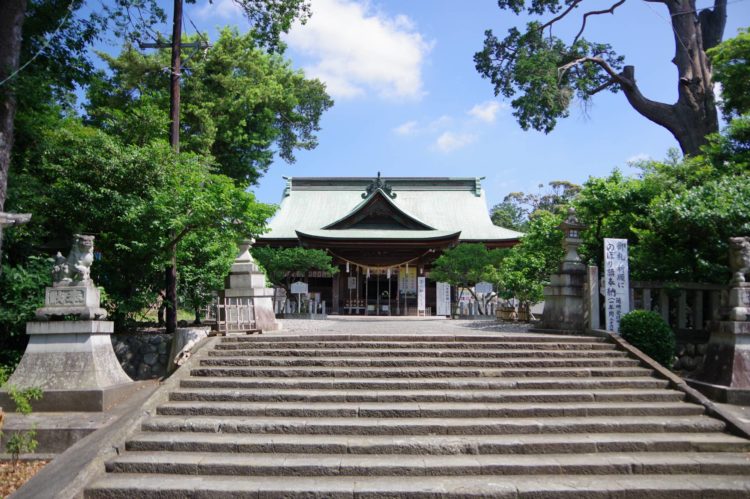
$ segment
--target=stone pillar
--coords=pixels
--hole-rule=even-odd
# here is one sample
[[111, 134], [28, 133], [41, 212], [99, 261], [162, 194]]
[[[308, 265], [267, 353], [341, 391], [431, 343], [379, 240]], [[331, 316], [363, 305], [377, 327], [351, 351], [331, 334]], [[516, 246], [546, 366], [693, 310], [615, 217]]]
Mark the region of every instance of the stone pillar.
[[550, 283], [544, 290], [545, 302], [540, 329], [561, 332], [582, 332], [586, 327], [586, 318], [584, 312], [584, 287], [587, 273], [586, 268], [576, 250], [582, 242], [579, 233], [587, 227], [576, 219], [574, 208], [570, 208], [566, 219], [559, 226], [564, 233], [563, 245], [566, 254], [560, 266], [559, 272], [551, 276]]
[[726, 311], [721, 320], [712, 320], [709, 324], [710, 338], [703, 368], [689, 380], [690, 384], [712, 398], [721, 402], [740, 404], [750, 404], [750, 282], [746, 281], [750, 274], [750, 237], [736, 237], [730, 239], [730, 267], [733, 274], [726, 297], [726, 303], [721, 303], [727, 308], [721, 307]]
[[[112, 347], [110, 336], [113, 331], [113, 322], [103, 320], [107, 313], [99, 305], [99, 291], [89, 276], [89, 269], [93, 259], [93, 236], [76, 235], [73, 248], [67, 260], [58, 253], [53, 271], [53, 286], [46, 289], [44, 306], [35, 312], [37, 320], [27, 323], [28, 345], [20, 363], [7, 383], [18, 388], [40, 387], [44, 392], [42, 400], [33, 403], [34, 411], [101, 411], [107, 409], [138, 388], [122, 369]], [[0, 404], [7, 407], [7, 393], [0, 392]]]
[[253, 259], [250, 252], [254, 239], [241, 241], [239, 246], [240, 254], [235, 260], [225, 281], [225, 289], [219, 293], [220, 302], [224, 304], [252, 304], [256, 328], [262, 331], [271, 331], [281, 329], [281, 325], [276, 319], [273, 307], [274, 288], [266, 287], [265, 275], [259, 268]]

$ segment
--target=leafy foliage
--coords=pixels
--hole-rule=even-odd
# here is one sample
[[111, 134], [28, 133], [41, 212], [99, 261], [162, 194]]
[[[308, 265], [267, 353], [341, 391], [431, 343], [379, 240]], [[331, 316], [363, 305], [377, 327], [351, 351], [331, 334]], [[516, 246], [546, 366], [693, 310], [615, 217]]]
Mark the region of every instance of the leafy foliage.
[[750, 111], [750, 28], [744, 28], [737, 36], [726, 41], [707, 51], [712, 63], [714, 72], [713, 77], [714, 81], [722, 85], [720, 106], [727, 118], [738, 117]]
[[526, 232], [520, 243], [509, 250], [506, 256], [492, 275], [492, 281], [496, 283], [500, 295], [505, 298], [514, 298], [518, 299], [522, 307], [528, 309], [531, 304], [539, 302], [543, 299], [543, 289], [551, 274], [557, 271], [563, 256], [562, 241], [562, 232], [558, 227], [562, 220], [561, 216], [545, 211], [538, 211], [534, 217], [530, 220], [526, 228]]
[[252, 255], [265, 271], [268, 279], [273, 285], [282, 287], [291, 295], [290, 288], [294, 273], [305, 273], [315, 270], [337, 274], [338, 268], [332, 265], [332, 257], [323, 250], [309, 249], [298, 247], [283, 248], [257, 247], [252, 249]]
[[[478, 298], [473, 288], [478, 282], [491, 282], [496, 268], [500, 265], [505, 256], [505, 250], [499, 249], [488, 250], [485, 245], [477, 243], [463, 243], [445, 251], [435, 261], [430, 275], [431, 279], [440, 282], [445, 282], [453, 286], [456, 294], [460, 288], [467, 288], [478, 303], [483, 303]], [[458, 306], [458, 299], [454, 305]], [[481, 307], [478, 312], [483, 312]]]
[[669, 368], [673, 363], [676, 345], [675, 334], [666, 322], [656, 312], [641, 310], [635, 310], [622, 316], [620, 323], [620, 333], [624, 339], [664, 366]]
[[[0, 275], [0, 330], [0, 365], [15, 360], [7, 357], [13, 351], [23, 350], [27, 340], [25, 333], [25, 324], [34, 317], [35, 310], [43, 305], [44, 299], [44, 288], [51, 284], [50, 262], [45, 258], [40, 256], [30, 256], [26, 263], [13, 266], [5, 264]], [[0, 385], [4, 381], [0, 375]]]
[[[270, 165], [275, 152], [287, 162], [293, 163], [295, 149], [313, 149], [317, 144], [316, 134], [322, 113], [333, 104], [320, 80], [307, 80], [301, 71], [294, 71], [289, 62], [278, 56], [265, 53], [252, 33], [241, 35], [235, 30], [224, 29], [215, 43], [206, 51], [192, 54], [186, 64], [186, 74], [181, 92], [181, 151], [214, 156], [218, 171], [234, 179], [242, 186], [254, 184]], [[152, 54], [143, 54], [127, 45], [118, 57], [100, 54], [107, 63], [111, 74], [100, 72], [89, 90], [88, 118], [91, 123], [122, 138], [126, 143], [144, 144], [163, 135], [168, 126], [169, 88], [163, 68], [169, 66], [170, 52], [165, 49]]]
[[558, 214], [563, 214], [566, 208], [581, 190], [581, 186], [564, 180], [555, 180], [548, 183], [549, 187], [545, 193], [541, 191], [545, 184], [539, 184], [539, 193], [512, 192], [504, 197], [502, 202], [494, 206], [491, 210], [491, 217], [494, 224], [503, 227], [522, 231], [526, 229], [530, 218], [542, 211]]
[[[14, 462], [18, 462], [19, 454], [33, 452], [39, 443], [35, 440], [36, 434], [36, 429], [34, 424], [30, 430], [16, 432], [7, 439], [6, 444], [6, 452], [10, 454]], [[31, 387], [24, 389], [19, 389], [14, 386], [8, 386], [7, 389], [9, 396], [16, 406], [16, 412], [25, 415], [31, 414], [32, 410], [31, 400], [40, 400], [44, 392], [38, 387]]]

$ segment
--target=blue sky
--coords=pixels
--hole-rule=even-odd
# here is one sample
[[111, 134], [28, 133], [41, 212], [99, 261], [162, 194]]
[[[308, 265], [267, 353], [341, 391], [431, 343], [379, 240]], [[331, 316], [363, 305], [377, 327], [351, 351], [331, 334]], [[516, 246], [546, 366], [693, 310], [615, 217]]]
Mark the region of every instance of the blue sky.
[[[286, 38], [289, 47], [287, 55], [296, 67], [325, 81], [336, 104], [322, 119], [317, 149], [299, 152], [294, 166], [278, 159], [254, 191], [261, 202], [279, 203], [284, 184], [282, 176], [374, 176], [378, 170], [385, 176], [486, 176], [484, 183], [490, 207], [511, 191], [537, 191], [540, 183], [564, 179], [582, 184], [589, 176], [605, 176], [616, 166], [628, 171], [627, 162], [648, 157], [659, 159], [677, 145], [671, 134], [632, 111], [622, 94], [600, 93], [586, 110], [574, 102], [569, 119], [561, 120], [551, 134], [522, 130], [515, 120], [506, 101], [494, 97], [490, 82], [481, 78], [474, 68], [473, 54], [482, 47], [484, 29], [492, 28], [500, 38], [513, 25], [521, 26], [526, 19], [498, 9], [496, 0], [312, 0], [313, 16], [305, 26], [296, 26]], [[673, 56], [673, 38], [665, 6], [633, 0], [619, 8], [617, 14], [590, 18], [586, 38], [609, 43], [636, 68], [636, 78], [645, 96], [670, 103], [676, 99], [676, 72], [670, 60]], [[214, 36], [219, 26], [236, 25], [241, 31], [249, 27], [231, 0], [200, 0], [194, 5], [186, 5], [187, 16], [201, 30]], [[739, 27], [750, 25], [750, 0], [730, 0], [726, 38], [734, 35]], [[556, 35], [577, 31], [577, 21], [558, 27]], [[591, 7], [608, 8], [611, 2], [591, 1]], [[710, 6], [708, 0], [699, 0], [698, 8]]]

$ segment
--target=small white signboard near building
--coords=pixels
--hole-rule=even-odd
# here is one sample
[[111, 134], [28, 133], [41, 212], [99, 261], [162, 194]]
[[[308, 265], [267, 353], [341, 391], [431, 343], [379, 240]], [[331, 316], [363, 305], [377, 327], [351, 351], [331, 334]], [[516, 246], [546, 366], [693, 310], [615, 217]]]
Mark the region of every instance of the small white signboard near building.
[[423, 313], [426, 309], [426, 277], [417, 277], [417, 305], [418, 313]]
[[304, 282], [298, 281], [291, 284], [291, 292], [294, 294], [307, 294], [308, 292], [308, 284]]
[[349, 290], [353, 290], [357, 289], [357, 277], [348, 277], [348, 288]]
[[629, 297], [629, 281], [628, 248], [627, 239], [620, 239], [604, 238], [604, 284], [606, 328], [608, 331], [619, 332], [619, 325], [621, 316], [629, 312], [630, 308]]
[[448, 283], [440, 282], [436, 282], [436, 315], [443, 316], [450, 316], [451, 312], [450, 309], [451, 305], [450, 286]]

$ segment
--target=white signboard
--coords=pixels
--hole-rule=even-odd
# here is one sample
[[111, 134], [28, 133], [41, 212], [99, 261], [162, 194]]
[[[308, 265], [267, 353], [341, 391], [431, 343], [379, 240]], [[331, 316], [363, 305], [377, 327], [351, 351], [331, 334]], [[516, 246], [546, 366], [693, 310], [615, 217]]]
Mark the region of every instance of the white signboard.
[[353, 290], [357, 289], [357, 278], [355, 277], [349, 277], [348, 280], [348, 288], [349, 290]]
[[425, 311], [426, 307], [426, 277], [418, 277], [417, 282], [418, 291], [417, 295], [418, 299], [417, 298], [418, 311]]
[[478, 294], [484, 294], [484, 295], [492, 293], [493, 289], [492, 288], [492, 284], [488, 282], [480, 282], [475, 285], [475, 292]]
[[442, 282], [436, 282], [436, 314], [440, 316], [450, 316], [451, 312], [450, 311], [451, 302], [450, 289], [450, 284]]
[[604, 238], [604, 282], [606, 330], [619, 333], [619, 325], [621, 316], [629, 312], [629, 282], [628, 249], [627, 239], [618, 239]]
[[304, 282], [298, 281], [291, 284], [291, 292], [294, 294], [307, 294], [308, 292], [308, 284]]

